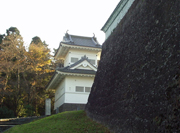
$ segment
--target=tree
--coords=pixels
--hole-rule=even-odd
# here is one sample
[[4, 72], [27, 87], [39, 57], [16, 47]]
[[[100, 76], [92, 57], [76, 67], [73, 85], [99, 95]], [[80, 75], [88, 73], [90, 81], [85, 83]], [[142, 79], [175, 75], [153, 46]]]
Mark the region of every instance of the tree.
[[54, 71], [50, 68], [51, 62], [51, 57], [49, 48], [45, 41], [42, 42], [40, 38], [36, 36], [33, 38], [29, 47], [29, 51], [25, 50], [23, 39], [21, 35], [19, 30], [15, 27], [10, 27], [4, 35], [0, 35], [0, 100], [1, 106], [3, 110], [4, 107], [14, 111], [14, 116], [24, 116], [44, 114], [44, 104], [45, 99], [54, 96], [54, 91], [46, 91], [44, 88], [49, 81]]
[[[40, 41], [36, 41], [37, 38], [37, 40], [41, 40], [40, 38], [34, 37], [31, 42], [31, 43], [29, 47], [29, 52], [26, 54], [28, 66], [29, 68], [28, 73], [29, 73], [27, 79], [29, 87], [28, 94], [29, 94], [28, 99], [29, 99], [28, 104], [33, 104], [33, 105], [35, 108], [36, 116], [38, 113], [38, 105], [42, 105], [39, 103], [45, 100], [44, 97], [46, 93], [44, 89], [45, 85], [47, 84], [49, 80], [52, 75], [53, 70], [50, 69], [51, 59], [50, 51], [47, 46], [49, 46], [44, 42]], [[40, 43], [35, 43], [38, 42]], [[30, 75], [32, 76], [29, 76]]]
[[43, 45], [43, 43], [40, 38], [41, 37], [36, 36], [34, 37], [33, 37], [31, 42], [30, 45], [33, 44], [39, 45]]
[[6, 31], [7, 35], [12, 35], [12, 34], [16, 35], [20, 35], [20, 31], [15, 27], [11, 27], [7, 30]]
[[20, 85], [20, 72], [24, 71], [24, 61], [26, 60], [26, 56], [25, 58], [24, 54], [26, 52], [24, 47], [23, 45], [24, 43], [22, 38], [18, 29], [14, 27], [12, 27], [8, 29], [6, 34], [2, 39], [2, 41], [0, 45], [1, 49], [0, 54], [0, 72], [4, 74], [2, 75], [1, 73], [1, 86], [2, 84], [1, 91], [1, 107], [4, 101], [5, 104], [4, 100], [6, 100], [10, 98], [13, 98], [12, 102], [14, 102], [13, 106], [14, 108], [15, 115], [17, 115], [20, 109], [18, 111], [20, 99], [22, 99], [23, 89]]
[[[6, 34], [1, 35], [0, 33], [0, 46], [2, 43], [3, 39], [5, 35]], [[1, 46], [0, 49], [1, 51]]]
[[[25, 50], [23, 46], [23, 40], [19, 33], [19, 30], [17, 28], [12, 28], [12, 27], [7, 30], [7, 34], [6, 36], [2, 38], [0, 46], [1, 47], [0, 56], [0, 72], [5, 74], [4, 85], [3, 90], [6, 90], [7, 86], [8, 79], [10, 76], [11, 72], [15, 71], [13, 70], [19, 68], [19, 66], [24, 60], [23, 53]], [[13, 33], [16, 32], [18, 33]], [[11, 30], [13, 29], [13, 31]]]

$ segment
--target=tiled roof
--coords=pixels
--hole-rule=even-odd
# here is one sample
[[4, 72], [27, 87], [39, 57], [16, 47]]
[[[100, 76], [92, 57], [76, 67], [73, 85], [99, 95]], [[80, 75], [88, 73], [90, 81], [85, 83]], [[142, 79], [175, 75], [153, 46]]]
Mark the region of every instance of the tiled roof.
[[57, 73], [58, 72], [54, 72], [54, 73], [47, 85], [46, 84], [45, 89], [47, 89], [50, 84]]
[[62, 68], [63, 67], [59, 68], [56, 68], [56, 70], [63, 72], [74, 73], [89, 74], [94, 74], [97, 73], [93, 70], [89, 70], [77, 69], [69, 69], [77, 65], [85, 60], [89, 63], [94, 67], [94, 65], [89, 62], [88, 57], [84, 56], [80, 59], [80, 60], [69, 66]]
[[[100, 50], [102, 49], [102, 45], [99, 44], [95, 36], [91, 37], [87, 37], [81, 36], [71, 35], [67, 33], [66, 33], [64, 37], [63, 36], [63, 41], [61, 41], [57, 50], [54, 56], [55, 57], [57, 56], [59, 51], [60, 51], [62, 45], [64, 44], [69, 47], [74, 46], [72, 47], [76, 46], [79, 47], [83, 46], [81, 47], [86, 47], [88, 50], [89, 48], [95, 50]], [[66, 50], [65, 54], [67, 52]], [[71, 46], [68, 46], [69, 45]]]
[[85, 54], [83, 57], [80, 57], [82, 58], [73, 64], [68, 67], [71, 68], [84, 61], [85, 60], [89, 63], [94, 67], [97, 69], [89, 60], [88, 57], [87, 58]]
[[[88, 70], [78, 69], [69, 69], [69, 67], [64, 67], [66, 68], [59, 68], [55, 70], [57, 70], [51, 78], [51, 79], [45, 87], [47, 89], [49, 89], [49, 87], [52, 88], [56, 87], [64, 77], [63, 75], [60, 75], [57, 73], [59, 72], [57, 72], [58, 71], [68, 73], [83, 74], [85, 74], [92, 75], [92, 76], [96, 74], [96, 72], [92, 70]], [[57, 74], [59, 75], [59, 77], [56, 77], [56, 73]], [[53, 83], [53, 81], [55, 77], [55, 82]], [[51, 81], [53, 84], [51, 85]]]
[[67, 67], [64, 68], [62, 69], [63, 68], [59, 69], [55, 69], [62, 72], [72, 73], [85, 74], [91, 74], [95, 75], [96, 72], [94, 70], [90, 70], [76, 69], [70, 69]]
[[66, 33], [64, 37], [62, 42], [68, 44], [82, 46], [93, 47], [97, 48], [101, 48], [103, 46], [100, 45], [95, 37], [85, 37], [81, 36], [71, 35], [67, 33]]
[[104, 25], [101, 29], [102, 31], [106, 32], [111, 25], [122, 10], [125, 6], [129, 0], [121, 0], [116, 7], [108, 19]]
[[49, 82], [46, 86], [45, 88], [47, 89], [50, 84], [57, 73], [57, 72], [58, 71], [67, 73], [73, 73], [82, 74], [86, 74], [95, 75], [96, 73], [96, 71], [92, 70], [77, 69], [70, 69], [73, 67], [86, 60], [86, 61], [92, 65], [94, 68], [94, 65], [89, 62], [88, 57], [87, 58], [85, 54], [80, 60], [69, 66], [65, 67], [57, 67], [56, 69], [57, 71], [55, 72], [54, 73], [54, 74]]

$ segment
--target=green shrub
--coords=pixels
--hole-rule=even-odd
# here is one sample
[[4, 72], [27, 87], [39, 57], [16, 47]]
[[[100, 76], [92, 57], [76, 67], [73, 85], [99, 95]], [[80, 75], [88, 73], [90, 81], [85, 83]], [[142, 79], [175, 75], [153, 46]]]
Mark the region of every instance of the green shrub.
[[26, 105], [24, 106], [25, 110], [25, 114], [26, 118], [28, 116], [34, 116], [35, 114], [35, 110], [33, 106], [29, 105]]
[[0, 107], [0, 118], [13, 118], [14, 116], [14, 112], [6, 107]]

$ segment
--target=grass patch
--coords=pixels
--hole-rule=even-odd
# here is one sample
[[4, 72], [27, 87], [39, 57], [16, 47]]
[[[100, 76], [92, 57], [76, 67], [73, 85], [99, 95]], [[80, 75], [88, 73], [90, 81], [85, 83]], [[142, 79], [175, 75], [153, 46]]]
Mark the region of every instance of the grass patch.
[[6, 131], [5, 133], [110, 133], [110, 131], [105, 127], [100, 124], [93, 121], [87, 117], [85, 111], [67, 111], [69, 112], [65, 112], [50, 116], [36, 121], [21, 125], [14, 126], [14, 127]]

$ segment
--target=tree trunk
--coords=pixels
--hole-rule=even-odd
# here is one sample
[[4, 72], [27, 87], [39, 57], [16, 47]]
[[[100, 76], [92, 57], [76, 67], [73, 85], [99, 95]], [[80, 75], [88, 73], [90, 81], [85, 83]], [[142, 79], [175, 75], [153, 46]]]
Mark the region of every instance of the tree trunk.
[[23, 73], [23, 78], [27, 87], [28, 100], [28, 106], [30, 103], [30, 88], [26, 79], [25, 76], [24, 71]]
[[18, 91], [20, 88], [20, 78], [19, 71], [19, 67], [18, 65], [17, 74], [17, 85]]
[[1, 103], [1, 107], [2, 107], [4, 99], [5, 93], [7, 87], [9, 75], [9, 73], [6, 73], [5, 81], [4, 86], [2, 90], [2, 96]]

